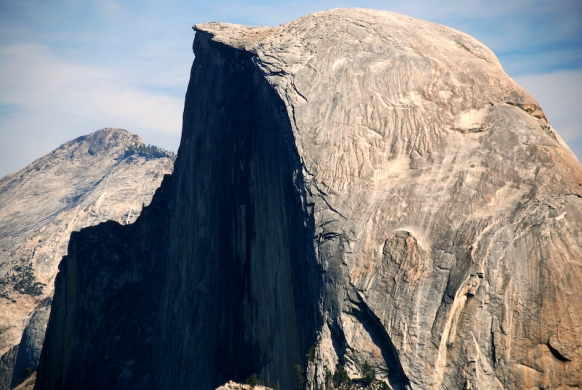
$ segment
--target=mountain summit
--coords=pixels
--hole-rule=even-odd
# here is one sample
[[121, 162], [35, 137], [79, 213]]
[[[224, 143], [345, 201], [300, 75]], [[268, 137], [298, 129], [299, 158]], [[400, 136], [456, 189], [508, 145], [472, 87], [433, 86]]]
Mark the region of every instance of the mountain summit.
[[[26, 358], [23, 367], [16, 367], [15, 376], [19, 378], [25, 368], [36, 368], [49, 311], [47, 307], [53, 292], [53, 284], [59, 262], [66, 253], [71, 232], [109, 220], [114, 220], [126, 224], [134, 222], [143, 206], [148, 204], [165, 174], [172, 172], [175, 156], [158, 148], [144, 145], [140, 137], [122, 129], [106, 128], [66, 143], [23, 169], [0, 179], [0, 313], [0, 356], [5, 355], [2, 360], [8, 367], [11, 359], [15, 359], [24, 330], [30, 319], [34, 320], [30, 327], [35, 330], [34, 340], [27, 339], [27, 354], [37, 358]], [[0, 390], [10, 385], [11, 370], [7, 368], [0, 378]], [[40, 311], [33, 315], [37, 306]], [[26, 353], [23, 348], [18, 355]]]
[[249, 27], [220, 23], [196, 24], [195, 57], [185, 104], [182, 140], [175, 170], [133, 226], [110, 224], [84, 230], [72, 237], [69, 255], [62, 261], [37, 378], [43, 389], [95, 388], [212, 389], [232, 379], [241, 383], [252, 374], [288, 390], [304, 380], [308, 389], [329, 388], [329, 377], [363, 384], [365, 371], [395, 389], [516, 389], [576, 387], [582, 383], [582, 315], [582, 167], [548, 122], [537, 102], [505, 74], [494, 54], [475, 39], [453, 29], [393, 13], [359, 9], [338, 9], [310, 15], [278, 27]]

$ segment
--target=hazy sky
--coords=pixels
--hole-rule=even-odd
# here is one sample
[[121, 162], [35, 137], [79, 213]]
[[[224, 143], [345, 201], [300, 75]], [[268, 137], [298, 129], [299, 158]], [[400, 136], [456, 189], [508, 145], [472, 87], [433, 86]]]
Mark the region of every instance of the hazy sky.
[[507, 73], [536, 98], [553, 126], [582, 161], [582, 0], [530, 0], [354, 1], [308, 0], [288, 1], [167, 0], [163, 1], [0, 0], [0, 177], [25, 166], [67, 141], [104, 127], [120, 127], [142, 136], [144, 141], [176, 152], [179, 144], [183, 103], [193, 56], [191, 48], [194, 34], [191, 27], [195, 22], [220, 21], [252, 25], [279, 25], [311, 12], [340, 7], [356, 7], [384, 9], [447, 25], [474, 36], [495, 52]]

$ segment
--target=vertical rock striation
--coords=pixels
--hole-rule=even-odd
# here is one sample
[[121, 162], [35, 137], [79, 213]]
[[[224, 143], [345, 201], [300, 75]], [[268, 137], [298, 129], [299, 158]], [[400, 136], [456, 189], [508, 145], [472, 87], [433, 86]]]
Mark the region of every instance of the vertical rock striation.
[[[101, 388], [213, 388], [231, 379], [241, 381], [254, 372], [286, 389], [294, 387], [293, 365], [307, 367], [307, 388], [322, 388], [326, 374], [340, 364], [355, 379], [366, 361], [395, 389], [467, 388], [482, 389], [576, 388], [582, 386], [581, 294], [582, 266], [582, 167], [548, 122], [536, 101], [505, 74], [492, 52], [469, 35], [438, 25], [387, 12], [356, 9], [339, 9], [310, 15], [276, 28], [248, 27], [219, 23], [196, 24], [195, 57], [185, 105], [183, 134], [174, 176], [160, 190], [158, 211], [142, 215], [134, 228], [105, 225], [74, 235], [68, 256], [62, 266], [37, 382], [44, 388], [92, 387], [87, 371], [106, 372]], [[100, 324], [99, 331], [83, 327], [85, 315], [104, 303], [97, 291], [109, 291], [116, 301], [130, 301], [142, 308], [139, 288], [125, 296], [117, 291], [128, 274], [149, 285], [158, 314], [146, 322], [156, 328], [154, 341], [141, 342], [133, 325], [104, 310], [91, 319]], [[135, 354], [126, 351], [112, 364], [99, 363], [86, 355], [99, 346], [104, 356], [113, 356], [120, 347], [110, 341], [125, 331]], [[89, 259], [133, 264], [126, 270], [115, 268], [116, 278], [87, 266]], [[131, 253], [148, 252], [146, 263], [165, 271], [151, 279], [136, 275], [139, 261]], [[117, 242], [108, 228], [125, 237], [123, 245], [106, 246], [103, 240]], [[87, 295], [76, 287], [80, 281], [95, 290]], [[162, 241], [145, 251], [155, 237]], [[103, 332], [109, 325], [115, 329], [111, 336]]]

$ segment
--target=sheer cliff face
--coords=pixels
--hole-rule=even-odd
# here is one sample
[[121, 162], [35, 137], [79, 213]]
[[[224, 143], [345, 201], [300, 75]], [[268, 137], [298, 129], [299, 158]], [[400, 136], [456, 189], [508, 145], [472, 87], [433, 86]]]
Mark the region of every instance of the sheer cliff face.
[[[151, 378], [132, 380], [154, 388], [206, 388], [256, 372], [285, 388], [293, 388], [292, 367], [298, 363], [308, 367], [308, 388], [322, 387], [326, 371], [341, 363], [354, 378], [365, 360], [395, 389], [577, 387], [582, 383], [582, 316], [577, 308], [582, 306], [582, 167], [548, 122], [536, 102], [504, 73], [494, 54], [473, 38], [445, 27], [386, 12], [346, 9], [313, 14], [273, 29], [216, 23], [196, 25], [195, 58], [186, 101], [182, 141], [172, 183], [167, 185], [167, 245], [158, 257], [167, 263], [159, 297], [158, 337], [152, 342], [153, 365], [143, 358], [132, 360], [154, 370]], [[55, 340], [67, 338], [77, 346], [66, 353], [81, 357], [91, 346], [72, 324], [81, 309], [95, 302], [79, 300], [76, 310], [64, 304], [68, 283], [63, 282], [52, 304], [64, 313], [48, 327]], [[39, 371], [39, 383], [68, 369], [48, 357], [52, 347], [45, 346], [46, 366]], [[82, 269], [67, 266], [61, 279], [81, 277], [91, 282]], [[108, 376], [131, 377], [120, 364], [108, 367]], [[138, 221], [146, 230], [157, 222], [145, 216]], [[69, 255], [68, 264], [78, 264], [84, 259]], [[121, 250], [140, 251], [140, 242]], [[100, 250], [86, 247], [87, 256]]]
[[[318, 292], [318, 272], [311, 242], [313, 223], [306, 208], [301, 168], [285, 107], [253, 62], [252, 54], [236, 50], [215, 42], [203, 34], [194, 43], [196, 58], [186, 99], [183, 131], [171, 208], [168, 267], [161, 309], [160, 341], [154, 351], [159, 371], [156, 378], [159, 386], [212, 388], [228, 379], [244, 380], [254, 372], [286, 389], [294, 385], [293, 368], [296, 364], [305, 365], [305, 351], [316, 341]], [[166, 356], [175, 355], [175, 367], [165, 364]]]
[[[149, 204], [156, 188], [160, 185], [163, 175], [172, 171], [175, 156], [161, 151], [146, 148], [140, 137], [122, 129], [106, 128], [66, 143], [51, 153], [37, 160], [23, 169], [0, 179], [0, 314], [0, 356], [16, 348], [6, 372], [0, 374], [0, 390], [7, 388], [22, 381], [22, 373], [28, 368], [36, 368], [42, 345], [58, 263], [67, 252], [67, 246], [71, 232], [109, 220], [115, 220], [125, 224], [135, 221], [144, 204]], [[21, 342], [22, 348], [15, 347]]]

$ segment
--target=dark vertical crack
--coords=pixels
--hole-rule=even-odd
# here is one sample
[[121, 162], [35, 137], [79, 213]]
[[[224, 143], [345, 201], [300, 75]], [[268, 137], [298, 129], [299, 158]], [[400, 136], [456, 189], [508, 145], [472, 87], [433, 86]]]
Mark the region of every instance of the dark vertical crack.
[[388, 368], [388, 377], [390, 384], [394, 390], [401, 390], [410, 389], [410, 382], [405, 373], [399, 358], [398, 353], [390, 337], [381, 321], [363, 300], [354, 288], [350, 296], [353, 305], [351, 313], [362, 325], [371, 338], [375, 345], [380, 349], [383, 358]]

